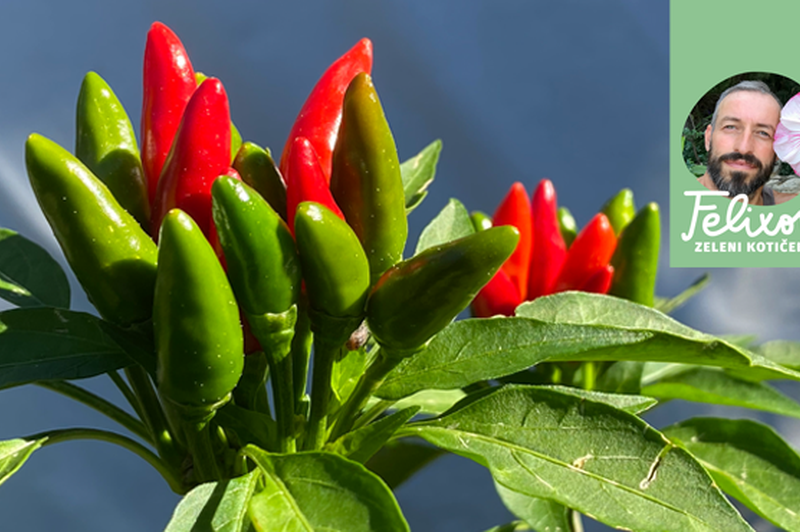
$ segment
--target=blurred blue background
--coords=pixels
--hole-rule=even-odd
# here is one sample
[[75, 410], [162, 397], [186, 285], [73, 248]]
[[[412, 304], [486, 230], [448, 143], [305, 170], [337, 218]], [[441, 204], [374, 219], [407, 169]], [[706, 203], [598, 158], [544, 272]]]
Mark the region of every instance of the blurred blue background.
[[[82, 77], [94, 69], [112, 86], [138, 126], [141, 101], [141, 72], [145, 35], [153, 20], [165, 21], [182, 39], [197, 70], [222, 78], [231, 100], [232, 117], [245, 138], [279, 151], [303, 101], [325, 67], [365, 35], [374, 41], [375, 59], [373, 75], [403, 161], [438, 137], [445, 146], [430, 196], [411, 216], [410, 242], [451, 197], [458, 197], [469, 208], [492, 212], [514, 181], [522, 181], [530, 192], [543, 176], [554, 180], [561, 204], [568, 206], [583, 225], [608, 198], [624, 186], [632, 188], [639, 203], [660, 201], [667, 228], [669, 68], [669, 6], [667, 0], [500, 1], [370, 2], [365, 0], [278, 3], [246, 0], [226, 4], [204, 0], [121, 2], [93, 0], [67, 2], [3, 0], [0, 4], [0, 225], [20, 231], [65, 262], [34, 200], [24, 170], [23, 143], [34, 130], [70, 148], [74, 142], [74, 108]], [[37, 452], [23, 470], [0, 488], [0, 510], [4, 530], [38, 530], [139, 532], [163, 530], [178, 499], [148, 465], [124, 450], [102, 443], [65, 443]], [[761, 339], [798, 338], [800, 274], [793, 270], [738, 270], [714, 270], [712, 286], [678, 313], [678, 319], [710, 333], [756, 333]], [[439, 460], [398, 490], [397, 497], [414, 531], [478, 532], [510, 520], [485, 469], [457, 456]], [[114, 427], [92, 411], [45, 390], [30, 386], [0, 392], [0, 438], [5, 439], [65, 426]], [[659, 409], [648, 419], [658, 427], [692, 415], [753, 415], [741, 410], [678, 404]], [[669, 268], [665, 232], [658, 292], [674, 296], [703, 272]], [[800, 446], [800, 423], [782, 418], [764, 417], [796, 447]], [[116, 390], [106, 379], [85, 381], [86, 386], [116, 400]], [[89, 306], [73, 278], [73, 307], [87, 311]], [[781, 389], [798, 398], [796, 385], [780, 384]]]

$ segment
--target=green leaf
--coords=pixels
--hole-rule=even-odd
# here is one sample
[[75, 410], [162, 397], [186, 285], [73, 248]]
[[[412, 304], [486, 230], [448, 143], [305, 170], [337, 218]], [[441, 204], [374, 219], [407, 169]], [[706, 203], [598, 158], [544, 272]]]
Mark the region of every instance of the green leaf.
[[0, 389], [43, 380], [65, 380], [85, 378], [124, 368], [133, 362], [128, 355], [105, 331], [103, 321], [89, 314], [51, 308], [28, 308], [11, 310], [0, 313]]
[[659, 381], [643, 388], [641, 393], [662, 400], [678, 399], [697, 402], [741, 407], [765, 411], [777, 414], [800, 418], [800, 404], [765, 383], [756, 383], [742, 380], [718, 370], [698, 368]]
[[449, 409], [459, 401], [465, 397], [466, 393], [460, 389], [454, 389], [452, 390], [423, 390], [405, 398], [394, 404], [392, 408], [399, 410], [405, 408], [414, 406], [419, 407], [419, 414], [435, 415], [439, 415]]
[[716, 482], [723, 490], [761, 516], [778, 526], [788, 530], [800, 530], [800, 457], [771, 427], [749, 420], [736, 420], [709, 418], [694, 418], [664, 429], [664, 434], [684, 447], [696, 457], [710, 473]]
[[392, 441], [383, 447], [366, 463], [366, 467], [380, 477], [391, 489], [395, 489], [424, 467], [435, 459], [444, 454], [442, 450], [436, 447], [405, 441]]
[[800, 370], [800, 342], [778, 340], [764, 343], [756, 349], [757, 352], [776, 363], [795, 370]]
[[677, 447], [639, 418], [607, 405], [541, 387], [507, 386], [472, 402], [438, 419], [413, 423], [398, 434], [419, 436], [436, 445], [474, 460], [488, 467], [496, 482], [505, 488], [530, 497], [545, 498], [575, 509], [611, 526], [639, 531], [709, 531], [728, 532], [752, 530], [715, 486], [703, 468], [685, 451]]
[[337, 532], [378, 532], [409, 531], [408, 526], [391, 492], [379, 478], [361, 465], [334, 454], [321, 452], [312, 452], [285, 455], [269, 454], [253, 446], [244, 448], [244, 454], [253, 460], [264, 474], [265, 488], [251, 499], [249, 513], [259, 532], [313, 531]]
[[417, 206], [427, 194], [426, 190], [433, 180], [435, 176], [436, 168], [442, 147], [442, 140], [436, 140], [427, 146], [417, 155], [401, 164], [400, 168], [403, 184], [407, 212], [409, 212]]
[[366, 369], [367, 357], [366, 350], [362, 348], [354, 351], [349, 351], [342, 359], [335, 362], [332, 370], [331, 385], [333, 393], [333, 397], [339, 404], [343, 404], [350, 395]]
[[36, 439], [38, 440], [15, 439], [0, 442], [0, 484], [3, 483], [21, 468], [34, 451], [38, 449], [46, 442], [47, 438]]
[[202, 484], [191, 490], [178, 504], [164, 532], [249, 532], [254, 530], [247, 514], [248, 504], [255, 490], [262, 472], [257, 469], [243, 476], [229, 480]]
[[58, 263], [41, 247], [11, 230], [0, 227], [0, 297], [19, 307], [38, 307], [47, 306], [69, 308], [70, 302], [70, 288], [66, 275]]
[[597, 389], [605, 392], [628, 393], [640, 393], [642, 375], [645, 367], [645, 363], [632, 361], [621, 361], [613, 363], [601, 375], [596, 384]]
[[326, 450], [339, 454], [349, 459], [363, 464], [372, 457], [392, 436], [395, 432], [419, 411], [419, 407], [409, 407], [394, 413], [368, 425], [346, 434], [326, 447]]
[[456, 389], [483, 380], [494, 379], [515, 373], [544, 361], [656, 361], [686, 363], [740, 369], [747, 373], [750, 379], [779, 378], [800, 380], [800, 373], [782, 367], [758, 355], [687, 327], [652, 309], [613, 297], [577, 292], [567, 292], [542, 298], [518, 307], [517, 312], [525, 317], [462, 320], [449, 325], [433, 339], [427, 349], [401, 362], [387, 377], [376, 393], [384, 399], [397, 400], [424, 389]]
[[436, 246], [470, 235], [475, 231], [468, 212], [462, 203], [455, 199], [451, 199], [448, 203], [421, 233], [415, 252], [415, 255], [426, 249]]
[[520, 492], [511, 490], [495, 482], [497, 491], [507, 509], [517, 517], [523, 519], [533, 530], [544, 532], [552, 531], [571, 532], [572, 528], [570, 521], [570, 510], [564, 506], [554, 501], [528, 496]]
[[276, 435], [277, 431], [276, 422], [269, 415], [245, 409], [230, 402], [216, 412], [214, 421], [226, 429], [232, 431], [238, 436], [240, 445], [253, 444], [268, 450], [277, 449]]
[[641, 395], [627, 394], [617, 394], [595, 391], [590, 391], [579, 388], [559, 385], [542, 385], [535, 388], [549, 389], [557, 392], [563, 394], [571, 395], [579, 398], [604, 403], [620, 410], [633, 414], [639, 414], [644, 412], [656, 405], [658, 401], [650, 397], [645, 397]]
[[656, 298], [655, 308], [659, 311], [668, 314], [672, 312], [687, 302], [691, 298], [695, 296], [707, 286], [710, 280], [710, 275], [706, 273], [696, 280], [683, 292], [672, 298]]

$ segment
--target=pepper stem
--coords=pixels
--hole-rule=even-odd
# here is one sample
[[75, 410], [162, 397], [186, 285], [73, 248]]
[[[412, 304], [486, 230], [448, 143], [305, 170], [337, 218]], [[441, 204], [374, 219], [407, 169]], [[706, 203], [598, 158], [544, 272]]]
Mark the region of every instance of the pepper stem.
[[370, 365], [343, 406], [332, 432], [332, 438], [337, 439], [350, 430], [357, 416], [369, 399], [382, 383], [386, 375], [399, 364], [402, 358], [386, 356], [386, 351], [382, 349], [373, 364]]
[[317, 450], [322, 448], [326, 440], [327, 426], [327, 412], [329, 407], [331, 391], [331, 381], [334, 362], [341, 347], [324, 339], [319, 335], [315, 335], [314, 344], [314, 356], [311, 397], [311, 408], [307, 434], [304, 443], [305, 450]]

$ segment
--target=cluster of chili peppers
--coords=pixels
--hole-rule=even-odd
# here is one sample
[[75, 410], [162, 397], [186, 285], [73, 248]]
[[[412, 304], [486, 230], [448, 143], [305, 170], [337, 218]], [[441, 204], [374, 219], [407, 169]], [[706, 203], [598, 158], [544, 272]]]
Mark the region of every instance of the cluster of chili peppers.
[[499, 315], [512, 316], [517, 306], [523, 302], [560, 291], [575, 290], [614, 295], [653, 307], [660, 238], [660, 222], [658, 204], [650, 203], [636, 213], [632, 191], [625, 189], [609, 200], [578, 234], [573, 216], [566, 208], [558, 208], [555, 188], [549, 180], [544, 179], [539, 183], [530, 200], [523, 184], [515, 182], [491, 219], [481, 212], [473, 213], [473, 223], [478, 231], [494, 226], [511, 225], [520, 231], [520, 242], [515, 251], [493, 278], [478, 294], [472, 304], [473, 315], [480, 317]]
[[[520, 234], [514, 227], [496, 227], [428, 250], [402, 261], [407, 235], [406, 204], [396, 147], [370, 76], [373, 46], [365, 38], [328, 68], [312, 91], [293, 126], [277, 167], [268, 149], [243, 141], [231, 120], [227, 95], [220, 80], [195, 72], [180, 39], [162, 23], [154, 23], [148, 34], [145, 52], [140, 154], [129, 117], [109, 86], [96, 73], [88, 73], [79, 93], [75, 155], [40, 135], [32, 134], [26, 144], [26, 166], [36, 197], [82, 287], [103, 318], [152, 340], [155, 371], [147, 373], [145, 364], [133, 364], [127, 374], [141, 414], [162, 457], [191, 485], [242, 471], [230, 451], [251, 442], [279, 452], [318, 448], [349, 431], [372, 391], [398, 362], [421, 349], [464, 308], [514, 251]], [[331, 374], [334, 362], [347, 352], [348, 341], [365, 320], [379, 351], [349, 399], [337, 409], [331, 406]], [[219, 419], [218, 411], [229, 405], [258, 414], [253, 424], [275, 429], [260, 440], [258, 426], [244, 430]], [[305, 395], [312, 337], [315, 357], [310, 398]], [[272, 421], [265, 383], [270, 378], [277, 422]]]

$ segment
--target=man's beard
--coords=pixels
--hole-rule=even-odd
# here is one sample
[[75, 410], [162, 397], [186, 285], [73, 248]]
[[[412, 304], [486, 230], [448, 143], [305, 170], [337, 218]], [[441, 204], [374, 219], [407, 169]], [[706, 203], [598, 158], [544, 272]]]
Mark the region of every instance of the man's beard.
[[[729, 192], [731, 198], [744, 193], [749, 198], [769, 181], [777, 156], [773, 157], [772, 163], [766, 166], [752, 154], [744, 154], [732, 152], [715, 158], [712, 145], [710, 151], [707, 169], [708, 173], [718, 190]], [[722, 161], [736, 161], [743, 161], [755, 167], [756, 173], [748, 182], [748, 173], [739, 171], [731, 171], [727, 180], [722, 174]]]

